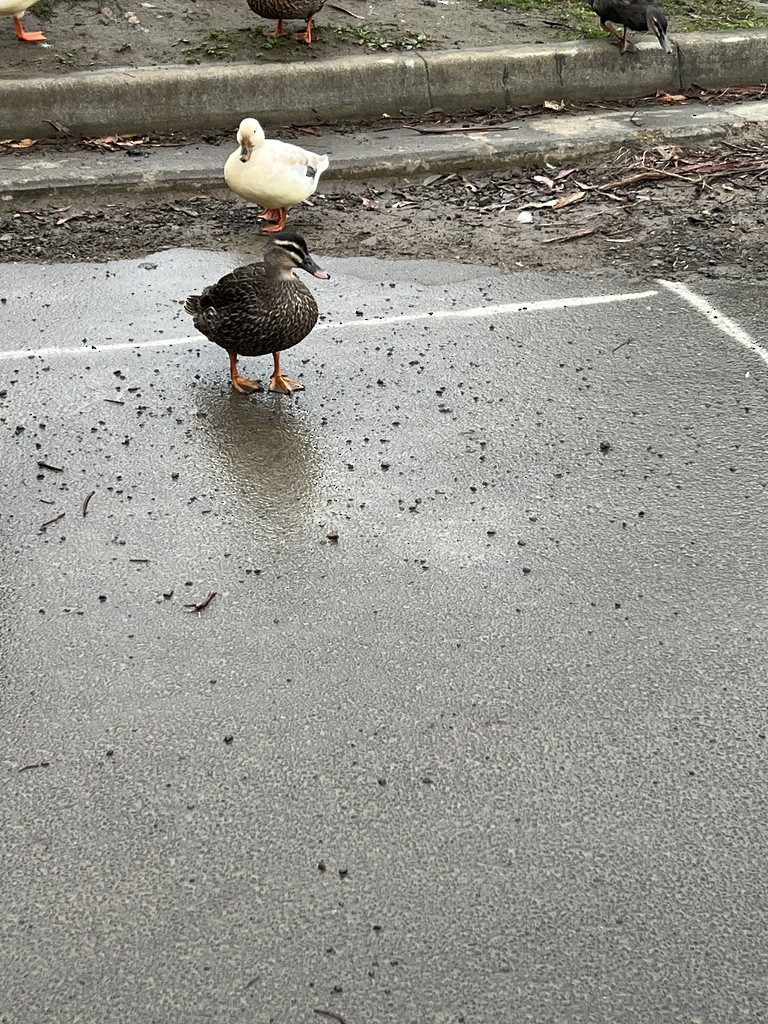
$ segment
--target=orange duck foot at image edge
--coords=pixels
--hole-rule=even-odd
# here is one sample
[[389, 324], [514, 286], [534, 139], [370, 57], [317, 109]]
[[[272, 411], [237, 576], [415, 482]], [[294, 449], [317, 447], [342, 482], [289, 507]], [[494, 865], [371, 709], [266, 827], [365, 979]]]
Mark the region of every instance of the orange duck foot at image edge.
[[19, 40], [27, 42], [38, 42], [45, 41], [46, 37], [42, 32], [36, 31], [25, 31], [20, 17], [15, 16], [13, 17], [16, 35]]

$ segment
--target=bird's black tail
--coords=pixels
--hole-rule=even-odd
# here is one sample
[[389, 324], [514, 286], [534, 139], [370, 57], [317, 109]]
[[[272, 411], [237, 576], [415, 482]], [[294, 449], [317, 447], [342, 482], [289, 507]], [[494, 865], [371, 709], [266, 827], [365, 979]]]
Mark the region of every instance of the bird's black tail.
[[185, 311], [194, 317], [202, 311], [201, 296], [197, 295], [192, 295], [187, 298], [185, 302]]

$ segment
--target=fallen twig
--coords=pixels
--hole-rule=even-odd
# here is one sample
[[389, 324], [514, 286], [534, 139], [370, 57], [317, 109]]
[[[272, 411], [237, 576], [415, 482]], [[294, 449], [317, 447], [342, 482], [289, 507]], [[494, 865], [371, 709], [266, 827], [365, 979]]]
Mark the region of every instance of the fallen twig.
[[125, 401], [108, 398], [107, 397], [104, 401], [111, 404], [121, 405], [125, 405]]
[[55, 472], [64, 472], [63, 467], [54, 466], [43, 461], [38, 461], [37, 464], [39, 468], [49, 470]]
[[334, 3], [328, 4], [328, 6], [359, 20], [365, 20], [364, 16], [354, 13], [343, 7]]
[[200, 613], [205, 609], [217, 594], [215, 591], [210, 591], [206, 597], [200, 602], [186, 604], [185, 607], [193, 611]]
[[89, 504], [91, 500], [95, 494], [95, 490], [93, 490], [87, 494], [83, 502], [82, 508], [82, 512], [83, 518], [85, 518]]
[[52, 125], [57, 132], [71, 137], [72, 133], [67, 127], [57, 120], [45, 119], [46, 122]]
[[171, 205], [170, 207], [173, 211], [182, 213], [192, 218], [198, 218], [199, 214], [196, 212], [186, 208], [175, 205]]
[[149, 558], [129, 558], [129, 562], [134, 563], [140, 563], [142, 564], [151, 562]]
[[593, 227], [585, 229], [565, 235], [557, 236], [543, 240], [542, 244], [549, 244], [559, 242], [565, 242], [587, 237], [596, 233], [597, 229]]
[[22, 772], [43, 767], [49, 767], [51, 763], [46, 761], [42, 761], [37, 763], [26, 765], [18, 769], [18, 772]]
[[602, 185], [594, 186], [592, 189], [601, 192], [631, 185], [646, 181], [658, 180], [668, 178], [674, 178], [686, 181], [692, 180], [678, 173], [665, 171], [659, 169], [640, 172], [622, 179], [615, 180]]
[[334, 1012], [316, 1008], [313, 1010], [316, 1014], [324, 1016], [336, 1021], [340, 1024], [346, 1024], [346, 1022], [342, 1016]]
[[724, 170], [715, 171], [706, 175], [706, 180], [712, 180], [725, 177], [731, 177], [741, 173], [745, 173], [749, 170], [768, 170], [768, 161], [762, 161], [762, 167], [748, 168], [744, 167]]
[[74, 220], [86, 218], [88, 215], [84, 213], [74, 212], [58, 219], [55, 223], [55, 226], [63, 226]]
[[405, 128], [423, 134], [436, 134], [470, 132], [478, 132], [508, 130], [517, 130], [521, 126], [514, 124], [506, 123], [491, 125], [430, 125], [418, 126], [404, 125]]
[[126, 148], [131, 148], [143, 145], [149, 142], [149, 138], [145, 136], [122, 135], [109, 135], [96, 138], [82, 139], [83, 144], [89, 146], [94, 146], [100, 149], [106, 149], [114, 152], [115, 147]]
[[62, 513], [51, 519], [41, 524], [40, 530], [43, 531], [48, 527], [54, 524], [63, 519], [66, 514], [67, 513], [63, 512]]

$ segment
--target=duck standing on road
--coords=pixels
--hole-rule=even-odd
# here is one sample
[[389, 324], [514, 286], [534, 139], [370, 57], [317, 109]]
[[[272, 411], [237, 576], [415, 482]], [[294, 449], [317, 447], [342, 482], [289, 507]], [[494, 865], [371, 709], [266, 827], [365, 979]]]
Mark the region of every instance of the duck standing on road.
[[39, 0], [0, 0], [0, 15], [9, 15], [13, 16], [14, 23], [17, 38], [22, 41], [29, 42], [43, 42], [46, 38], [42, 32], [38, 31], [26, 31], [23, 27], [22, 20], [28, 9], [32, 7]]
[[185, 303], [185, 310], [192, 315], [195, 328], [229, 353], [231, 381], [235, 390], [244, 394], [263, 391], [260, 382], [239, 375], [237, 356], [255, 357], [271, 353], [275, 364], [268, 391], [287, 394], [304, 389], [303, 383], [283, 376], [281, 365], [281, 352], [296, 345], [310, 333], [318, 320], [318, 308], [312, 292], [294, 275], [298, 268], [321, 280], [331, 276], [319, 267], [309, 253], [306, 242], [302, 236], [288, 231], [269, 238], [262, 263], [247, 264], [226, 275], [199, 295], [190, 296]]
[[303, 33], [294, 34], [293, 38], [300, 39], [308, 44], [312, 43], [312, 23], [314, 17], [322, 8], [327, 0], [248, 0], [249, 7], [256, 14], [266, 19], [277, 20], [277, 27], [271, 31], [265, 31], [265, 35], [275, 38], [287, 35], [283, 27], [283, 21], [291, 19], [306, 21], [306, 27]]
[[246, 118], [240, 124], [237, 135], [238, 148], [227, 159], [224, 170], [225, 179], [230, 189], [243, 198], [266, 208], [259, 218], [273, 222], [272, 226], [265, 228], [266, 233], [283, 231], [289, 209], [305, 200], [316, 191], [321, 175], [329, 166], [329, 156], [317, 154], [294, 145], [276, 140], [267, 140], [259, 122], [253, 118]]
[[[672, 53], [673, 48], [667, 36], [668, 19], [660, 6], [650, 0], [590, 0], [590, 6], [600, 19], [601, 27], [620, 41], [622, 55], [634, 49], [634, 45], [627, 37], [628, 29], [638, 32], [650, 31], [656, 36], [665, 52]], [[619, 34], [612, 25], [623, 25], [623, 35]]]

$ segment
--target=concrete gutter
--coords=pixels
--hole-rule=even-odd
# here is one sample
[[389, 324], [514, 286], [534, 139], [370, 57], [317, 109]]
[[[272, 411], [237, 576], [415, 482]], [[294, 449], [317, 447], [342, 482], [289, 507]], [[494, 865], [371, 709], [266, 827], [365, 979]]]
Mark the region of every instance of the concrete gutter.
[[179, 131], [233, 127], [243, 115], [258, 115], [267, 125], [374, 117], [399, 110], [420, 113], [436, 106], [450, 112], [468, 107], [487, 108], [534, 105], [550, 100], [578, 101], [633, 98], [694, 87], [761, 84], [768, 80], [768, 31], [679, 34], [676, 55], [667, 55], [652, 40], [641, 40], [635, 53], [621, 57], [616, 48], [601, 40], [456, 51], [367, 56], [285, 65], [223, 65], [199, 67], [127, 68], [1, 81], [0, 138], [38, 137], [53, 132], [48, 120], [57, 120], [76, 132], [94, 136], [108, 132]]
[[[401, 127], [387, 131], [363, 131], [350, 135], [329, 134], [313, 141], [313, 148], [331, 155], [331, 166], [324, 179], [369, 180], [388, 177], [401, 179], [425, 174], [566, 163], [627, 147], [645, 148], [665, 142], [704, 141], [749, 127], [768, 128], [768, 100], [711, 107], [693, 105], [645, 108], [632, 114], [628, 110], [547, 116], [524, 121], [518, 129], [425, 136]], [[180, 187], [209, 189], [223, 187], [223, 163], [234, 145], [218, 146], [201, 143], [183, 147], [149, 149], [147, 158], [127, 157], [126, 152], [110, 153], [78, 151], [38, 156], [33, 151], [0, 161], [0, 201], [20, 201], [29, 196], [112, 190], [148, 191]]]

